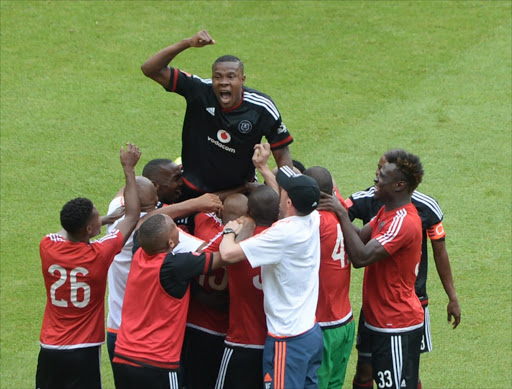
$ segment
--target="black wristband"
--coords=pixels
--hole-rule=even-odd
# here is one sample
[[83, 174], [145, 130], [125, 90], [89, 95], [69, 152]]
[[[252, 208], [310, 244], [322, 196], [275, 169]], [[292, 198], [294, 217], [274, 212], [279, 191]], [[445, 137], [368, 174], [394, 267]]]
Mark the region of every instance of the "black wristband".
[[236, 236], [235, 237], [237, 236], [236, 232], [231, 228], [225, 228], [223, 231], [223, 235], [229, 234], [232, 233]]

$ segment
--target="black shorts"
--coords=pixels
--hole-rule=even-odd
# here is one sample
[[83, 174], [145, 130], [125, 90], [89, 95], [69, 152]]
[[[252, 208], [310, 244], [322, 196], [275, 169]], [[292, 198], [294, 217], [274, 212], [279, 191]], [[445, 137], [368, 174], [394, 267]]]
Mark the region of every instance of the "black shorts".
[[214, 388], [222, 359], [224, 350], [224, 336], [212, 334], [194, 328], [188, 327], [186, 329], [182, 355], [182, 362], [185, 378], [185, 386], [190, 389]]
[[386, 333], [369, 330], [372, 347], [372, 364], [373, 376], [378, 388], [399, 388], [416, 389], [418, 382], [420, 354], [420, 347], [423, 331], [423, 327], [415, 330], [403, 333]]
[[220, 369], [218, 375], [215, 389], [236, 389], [240, 388], [249, 389], [261, 389], [263, 386], [263, 372], [262, 368], [263, 348], [259, 349], [252, 348], [234, 347], [226, 345], [225, 347]]
[[101, 353], [101, 346], [95, 346], [93, 347], [82, 348], [67, 350], [61, 350], [49, 349], [41, 347], [39, 352], [36, 376], [36, 389], [51, 389], [55, 388], [70, 389], [101, 389], [100, 357]]
[[116, 389], [139, 389], [143, 388], [160, 389], [178, 389], [182, 388], [177, 371], [143, 366], [135, 366], [117, 362], [113, 362], [113, 370]]

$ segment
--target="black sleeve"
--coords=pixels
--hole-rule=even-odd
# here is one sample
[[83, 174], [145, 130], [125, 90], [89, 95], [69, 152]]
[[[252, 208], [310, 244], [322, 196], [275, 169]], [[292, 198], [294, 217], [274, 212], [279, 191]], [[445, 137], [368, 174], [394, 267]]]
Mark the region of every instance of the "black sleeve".
[[165, 258], [160, 270], [160, 282], [165, 291], [174, 298], [182, 299], [185, 294], [192, 279], [197, 275], [210, 273], [211, 269], [213, 256], [212, 253], [181, 253], [177, 254], [169, 253]]

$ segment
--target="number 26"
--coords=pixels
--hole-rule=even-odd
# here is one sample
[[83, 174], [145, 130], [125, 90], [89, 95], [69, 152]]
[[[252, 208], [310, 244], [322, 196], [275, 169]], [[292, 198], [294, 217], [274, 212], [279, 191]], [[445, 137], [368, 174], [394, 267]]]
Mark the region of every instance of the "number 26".
[[[77, 282], [77, 274], [87, 275], [89, 271], [82, 267], [78, 267], [71, 270], [69, 275], [71, 287], [70, 300], [73, 305], [78, 308], [84, 308], [89, 303], [91, 291], [89, 284], [82, 282]], [[54, 264], [49, 267], [48, 272], [55, 276], [57, 271], [60, 274], [59, 279], [52, 284], [50, 290], [50, 295], [52, 304], [59, 307], [68, 307], [68, 302], [64, 299], [56, 299], [56, 290], [65, 283], [67, 279], [67, 270], [61, 266]], [[78, 290], [82, 288], [84, 297], [82, 301], [78, 301]]]

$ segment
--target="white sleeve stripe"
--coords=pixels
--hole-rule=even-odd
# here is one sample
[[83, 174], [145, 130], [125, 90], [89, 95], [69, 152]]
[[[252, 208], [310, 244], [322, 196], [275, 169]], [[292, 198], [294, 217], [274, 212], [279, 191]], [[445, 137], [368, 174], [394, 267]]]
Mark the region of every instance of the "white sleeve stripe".
[[58, 234], [53, 233], [48, 235], [47, 235], [50, 239], [51, 241], [56, 242], [63, 242], [67, 240], [62, 237], [62, 236]]
[[385, 234], [376, 238], [379, 243], [383, 246], [388, 243], [392, 241], [398, 234], [401, 228], [403, 220], [407, 214], [407, 210], [403, 209], [397, 212], [393, 219], [389, 229]]
[[281, 170], [286, 176], [290, 177], [294, 177], [298, 176], [289, 166], [285, 165], [280, 168], [280, 172]]
[[192, 75], [192, 77], [200, 81], [205, 84], [211, 85], [212, 84], [212, 80], [210, 79], [204, 79], [196, 75]]
[[98, 240], [91, 242], [91, 244], [103, 243], [104, 242], [111, 239], [117, 239], [117, 236], [120, 230], [114, 229], [111, 233]]
[[437, 217], [441, 220], [443, 219], [443, 213], [437, 202], [431, 197], [417, 191], [414, 191], [411, 198], [423, 204], [428, 207], [431, 211], [435, 213]]
[[204, 251], [210, 247], [215, 241], [217, 241], [220, 236], [223, 235], [223, 231], [219, 232], [209, 241], [207, 245], [202, 248], [202, 251]]
[[257, 94], [252, 92], [245, 92], [243, 97], [247, 97], [250, 100], [258, 101], [264, 104], [269, 107], [269, 109], [273, 111], [278, 117], [279, 113], [277, 108], [274, 103], [270, 99]]
[[362, 198], [369, 198], [374, 197], [375, 186], [374, 188], [373, 186], [367, 190], [363, 191], [359, 191], [355, 193], [351, 196], [354, 200]]
[[276, 120], [278, 120], [279, 116], [279, 112], [278, 112], [276, 107], [275, 106], [271, 101], [267, 99], [250, 92], [246, 92], [244, 95], [244, 100], [251, 103], [264, 107], [274, 118]]

